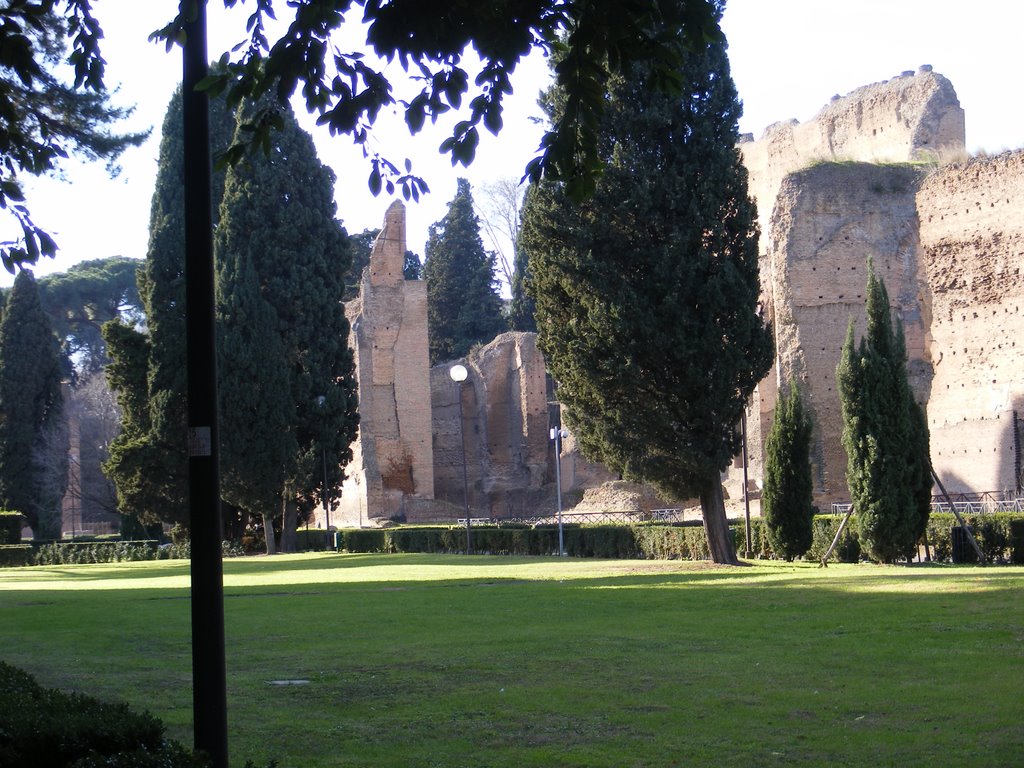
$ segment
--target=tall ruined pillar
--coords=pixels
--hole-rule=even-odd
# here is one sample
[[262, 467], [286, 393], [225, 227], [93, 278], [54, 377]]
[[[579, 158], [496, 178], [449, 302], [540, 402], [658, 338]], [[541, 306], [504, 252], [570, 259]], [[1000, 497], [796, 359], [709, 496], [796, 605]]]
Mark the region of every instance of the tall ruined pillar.
[[363, 272], [359, 297], [348, 304], [347, 311], [351, 325], [360, 403], [360, 428], [342, 492], [340, 508], [332, 518], [332, 523], [351, 525], [403, 515], [408, 498], [433, 499], [434, 491], [427, 325], [426, 282], [404, 279], [403, 270], [406, 247], [405, 206], [397, 200], [387, 210], [383, 227], [373, 247], [368, 268]]

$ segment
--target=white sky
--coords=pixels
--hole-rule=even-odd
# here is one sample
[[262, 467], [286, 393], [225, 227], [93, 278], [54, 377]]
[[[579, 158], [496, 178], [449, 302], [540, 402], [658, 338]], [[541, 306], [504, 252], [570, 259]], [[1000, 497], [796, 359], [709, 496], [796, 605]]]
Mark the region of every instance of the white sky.
[[[809, 120], [831, 97], [927, 64], [950, 79], [966, 112], [968, 150], [994, 152], [1024, 146], [1024, 103], [1018, 87], [1024, 66], [1020, 36], [1024, 26], [1024, 4], [1016, 0], [989, 0], [982, 14], [950, 0], [865, 0], [853, 4], [824, 0], [729, 0], [723, 27], [728, 37], [732, 73], [746, 112], [739, 128], [758, 137], [769, 123], [792, 118]], [[35, 269], [37, 276], [63, 270], [78, 261], [116, 255], [144, 258], [148, 237], [148, 220], [164, 109], [180, 77], [181, 54], [147, 42], [147, 35], [170, 18], [178, 4], [169, 0], [104, 0], [94, 5], [106, 35], [103, 51], [108, 64], [108, 84], [119, 87], [118, 102], [138, 105], [128, 129], [154, 127], [148, 143], [124, 154], [122, 175], [109, 180], [102, 166], [66, 165], [66, 181], [44, 180], [27, 185], [34, 220], [55, 234], [61, 250], [56, 260], [43, 260]], [[503, 177], [519, 177], [533, 154], [543, 130], [528, 119], [539, 115], [535, 100], [546, 79], [546, 63], [538, 59], [523, 63], [513, 81], [516, 92], [506, 105], [505, 128], [498, 138], [484, 133], [475, 163], [469, 169], [455, 168], [436, 151], [447, 130], [411, 140], [398, 117], [378, 127], [376, 143], [382, 153], [399, 164], [410, 156], [416, 172], [427, 180], [432, 192], [418, 203], [408, 203], [408, 246], [422, 256], [429, 225], [443, 216], [459, 176], [466, 176], [475, 187]], [[337, 212], [351, 234], [379, 225], [390, 200], [367, 192], [369, 165], [346, 137], [332, 137], [299, 115], [314, 136], [323, 162], [335, 169]], [[210, 4], [211, 58], [243, 38], [245, 17], [253, 4], [229, 13], [215, 0]], [[394, 64], [388, 71], [394, 82], [401, 77], [401, 68]], [[10, 285], [14, 278], [0, 269], [0, 285]]]

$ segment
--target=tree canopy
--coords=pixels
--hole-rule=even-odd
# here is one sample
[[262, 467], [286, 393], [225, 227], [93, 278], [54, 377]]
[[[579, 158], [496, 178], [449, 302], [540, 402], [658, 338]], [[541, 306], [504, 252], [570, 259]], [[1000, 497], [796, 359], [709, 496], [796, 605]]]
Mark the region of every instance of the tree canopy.
[[430, 225], [423, 276], [427, 284], [427, 309], [429, 333], [430, 361], [431, 365], [465, 356], [474, 344], [489, 342], [506, 327], [496, 289], [493, 254], [485, 252], [481, 238], [479, 220], [475, 213], [470, 185], [466, 179], [459, 179], [456, 193], [443, 220]]
[[42, 304], [49, 315], [55, 331], [62, 342], [63, 352], [78, 373], [87, 375], [100, 371], [108, 360], [101, 330], [103, 323], [119, 318], [131, 326], [142, 319], [142, 307], [137, 288], [137, 277], [143, 262], [139, 259], [116, 256], [108, 258], [82, 262], [71, 267], [65, 272], [44, 277], [38, 280]]
[[[651, 483], [668, 497], [679, 500], [700, 496], [712, 557], [718, 562], [736, 562], [726, 518], [719, 476], [740, 448], [738, 426], [750, 393], [769, 368], [773, 355], [771, 334], [756, 310], [759, 290], [756, 217], [736, 145], [740, 109], [722, 42], [683, 56], [673, 76], [681, 91], [674, 96], [651, 86], [661, 75], [661, 69], [633, 62], [607, 83], [605, 113], [594, 130], [603, 168], [592, 198], [576, 205], [567, 183], [541, 183], [527, 195], [522, 238], [528, 253], [540, 346], [559, 385], [559, 400], [585, 454], [630, 478]], [[546, 102], [556, 122], [573, 106], [571, 96], [555, 87]]]
[[[23, 0], [5, 3], [0, 10], [0, 207], [17, 221], [23, 236], [17, 240], [0, 243], [0, 261], [12, 273], [16, 264], [34, 263], [40, 255], [54, 256], [57, 246], [52, 237], [34, 224], [21, 184], [23, 176], [48, 174], [58, 170], [63, 159], [74, 153], [89, 160], [106, 160], [109, 170], [116, 171], [115, 161], [127, 147], [140, 145], [150, 133], [113, 133], [111, 127], [130, 114], [132, 109], [113, 106], [103, 83], [104, 64], [98, 47], [102, 32], [91, 11], [90, 0]], [[70, 83], [59, 73], [69, 64], [74, 77]]]

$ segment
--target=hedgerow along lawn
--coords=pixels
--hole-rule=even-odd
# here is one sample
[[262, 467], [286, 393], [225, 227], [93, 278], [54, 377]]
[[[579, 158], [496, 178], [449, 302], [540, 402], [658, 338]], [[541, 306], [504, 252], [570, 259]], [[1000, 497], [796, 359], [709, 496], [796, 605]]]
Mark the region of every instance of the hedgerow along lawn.
[[[554, 766], [1018, 766], [1024, 756], [1024, 605], [1024, 568], [830, 566], [772, 563], [727, 569], [691, 563], [438, 556], [315, 554], [225, 561], [231, 764], [278, 759], [282, 768], [329, 766], [549, 767]], [[164, 719], [172, 736], [191, 744], [188, 563], [158, 562], [0, 570], [0, 657], [35, 674], [42, 683], [129, 702]]]

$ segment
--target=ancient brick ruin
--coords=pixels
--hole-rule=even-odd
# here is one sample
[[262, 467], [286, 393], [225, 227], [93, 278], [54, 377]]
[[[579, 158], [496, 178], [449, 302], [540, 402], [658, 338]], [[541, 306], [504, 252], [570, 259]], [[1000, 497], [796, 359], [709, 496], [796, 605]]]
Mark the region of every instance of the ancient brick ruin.
[[766, 310], [774, 326], [777, 354], [774, 370], [758, 389], [751, 410], [752, 477], [759, 478], [762, 438], [770, 425], [779, 383], [795, 375], [805, 387], [816, 424], [813, 451], [815, 490], [818, 503], [848, 499], [835, 370], [850, 317], [862, 334], [867, 260], [871, 256], [906, 330], [909, 372], [916, 396], [926, 406], [931, 436], [931, 457], [937, 473], [950, 491], [999, 491], [1019, 488], [1020, 463], [1017, 417], [1024, 391], [1024, 376], [1015, 340], [1024, 326], [1019, 308], [1024, 257], [1024, 152], [946, 165], [919, 163], [964, 153], [964, 116], [951, 83], [928, 66], [834, 100], [806, 125], [778, 124], [767, 129], [762, 140], [741, 144], [762, 226], [761, 279]]
[[[776, 365], [754, 394], [748, 414], [749, 488], [760, 485], [764, 438], [770, 426], [780, 383], [795, 375], [802, 383], [815, 424], [812, 456], [817, 504], [848, 499], [835, 370], [850, 317], [862, 333], [867, 260], [870, 256], [906, 329], [911, 384], [927, 411], [933, 464], [950, 491], [1018, 490], [1020, 465], [1018, 414], [1024, 406], [1024, 359], [1015, 342], [1024, 330], [1024, 151], [952, 164], [939, 162], [964, 151], [964, 115], [950, 81], [926, 67], [836, 98], [808, 123], [785, 122], [768, 127], [761, 139], [740, 144], [760, 218], [762, 307], [773, 325], [777, 350]], [[464, 503], [461, 449], [465, 449], [469, 506], [474, 516], [510, 517], [549, 512], [554, 505], [553, 464], [544, 362], [532, 334], [505, 334], [461, 361], [471, 373], [461, 386], [448, 378], [450, 363], [427, 369], [425, 284], [403, 280], [404, 207], [392, 204], [357, 300], [349, 308], [358, 363], [362, 424], [337, 521], [355, 525], [398, 515], [409, 520], [461, 517]], [[573, 450], [571, 438], [563, 448], [563, 486], [570, 498], [614, 478], [603, 468], [587, 463]], [[722, 478], [732, 499], [742, 496], [740, 459]], [[587, 505], [600, 504], [599, 495], [587, 494]], [[457, 410], [461, 396], [464, 416], [461, 430]]]
[[404, 280], [403, 265], [406, 248], [405, 206], [398, 200], [389, 206], [382, 229], [374, 244], [368, 268], [363, 272], [359, 296], [346, 306], [355, 356], [359, 391], [361, 426], [353, 448], [353, 459], [346, 470], [347, 478], [342, 488], [340, 506], [332, 523], [361, 525], [371, 519], [401, 515], [409, 505], [434, 499], [434, 460], [432, 447], [431, 410], [427, 337], [426, 283]]

